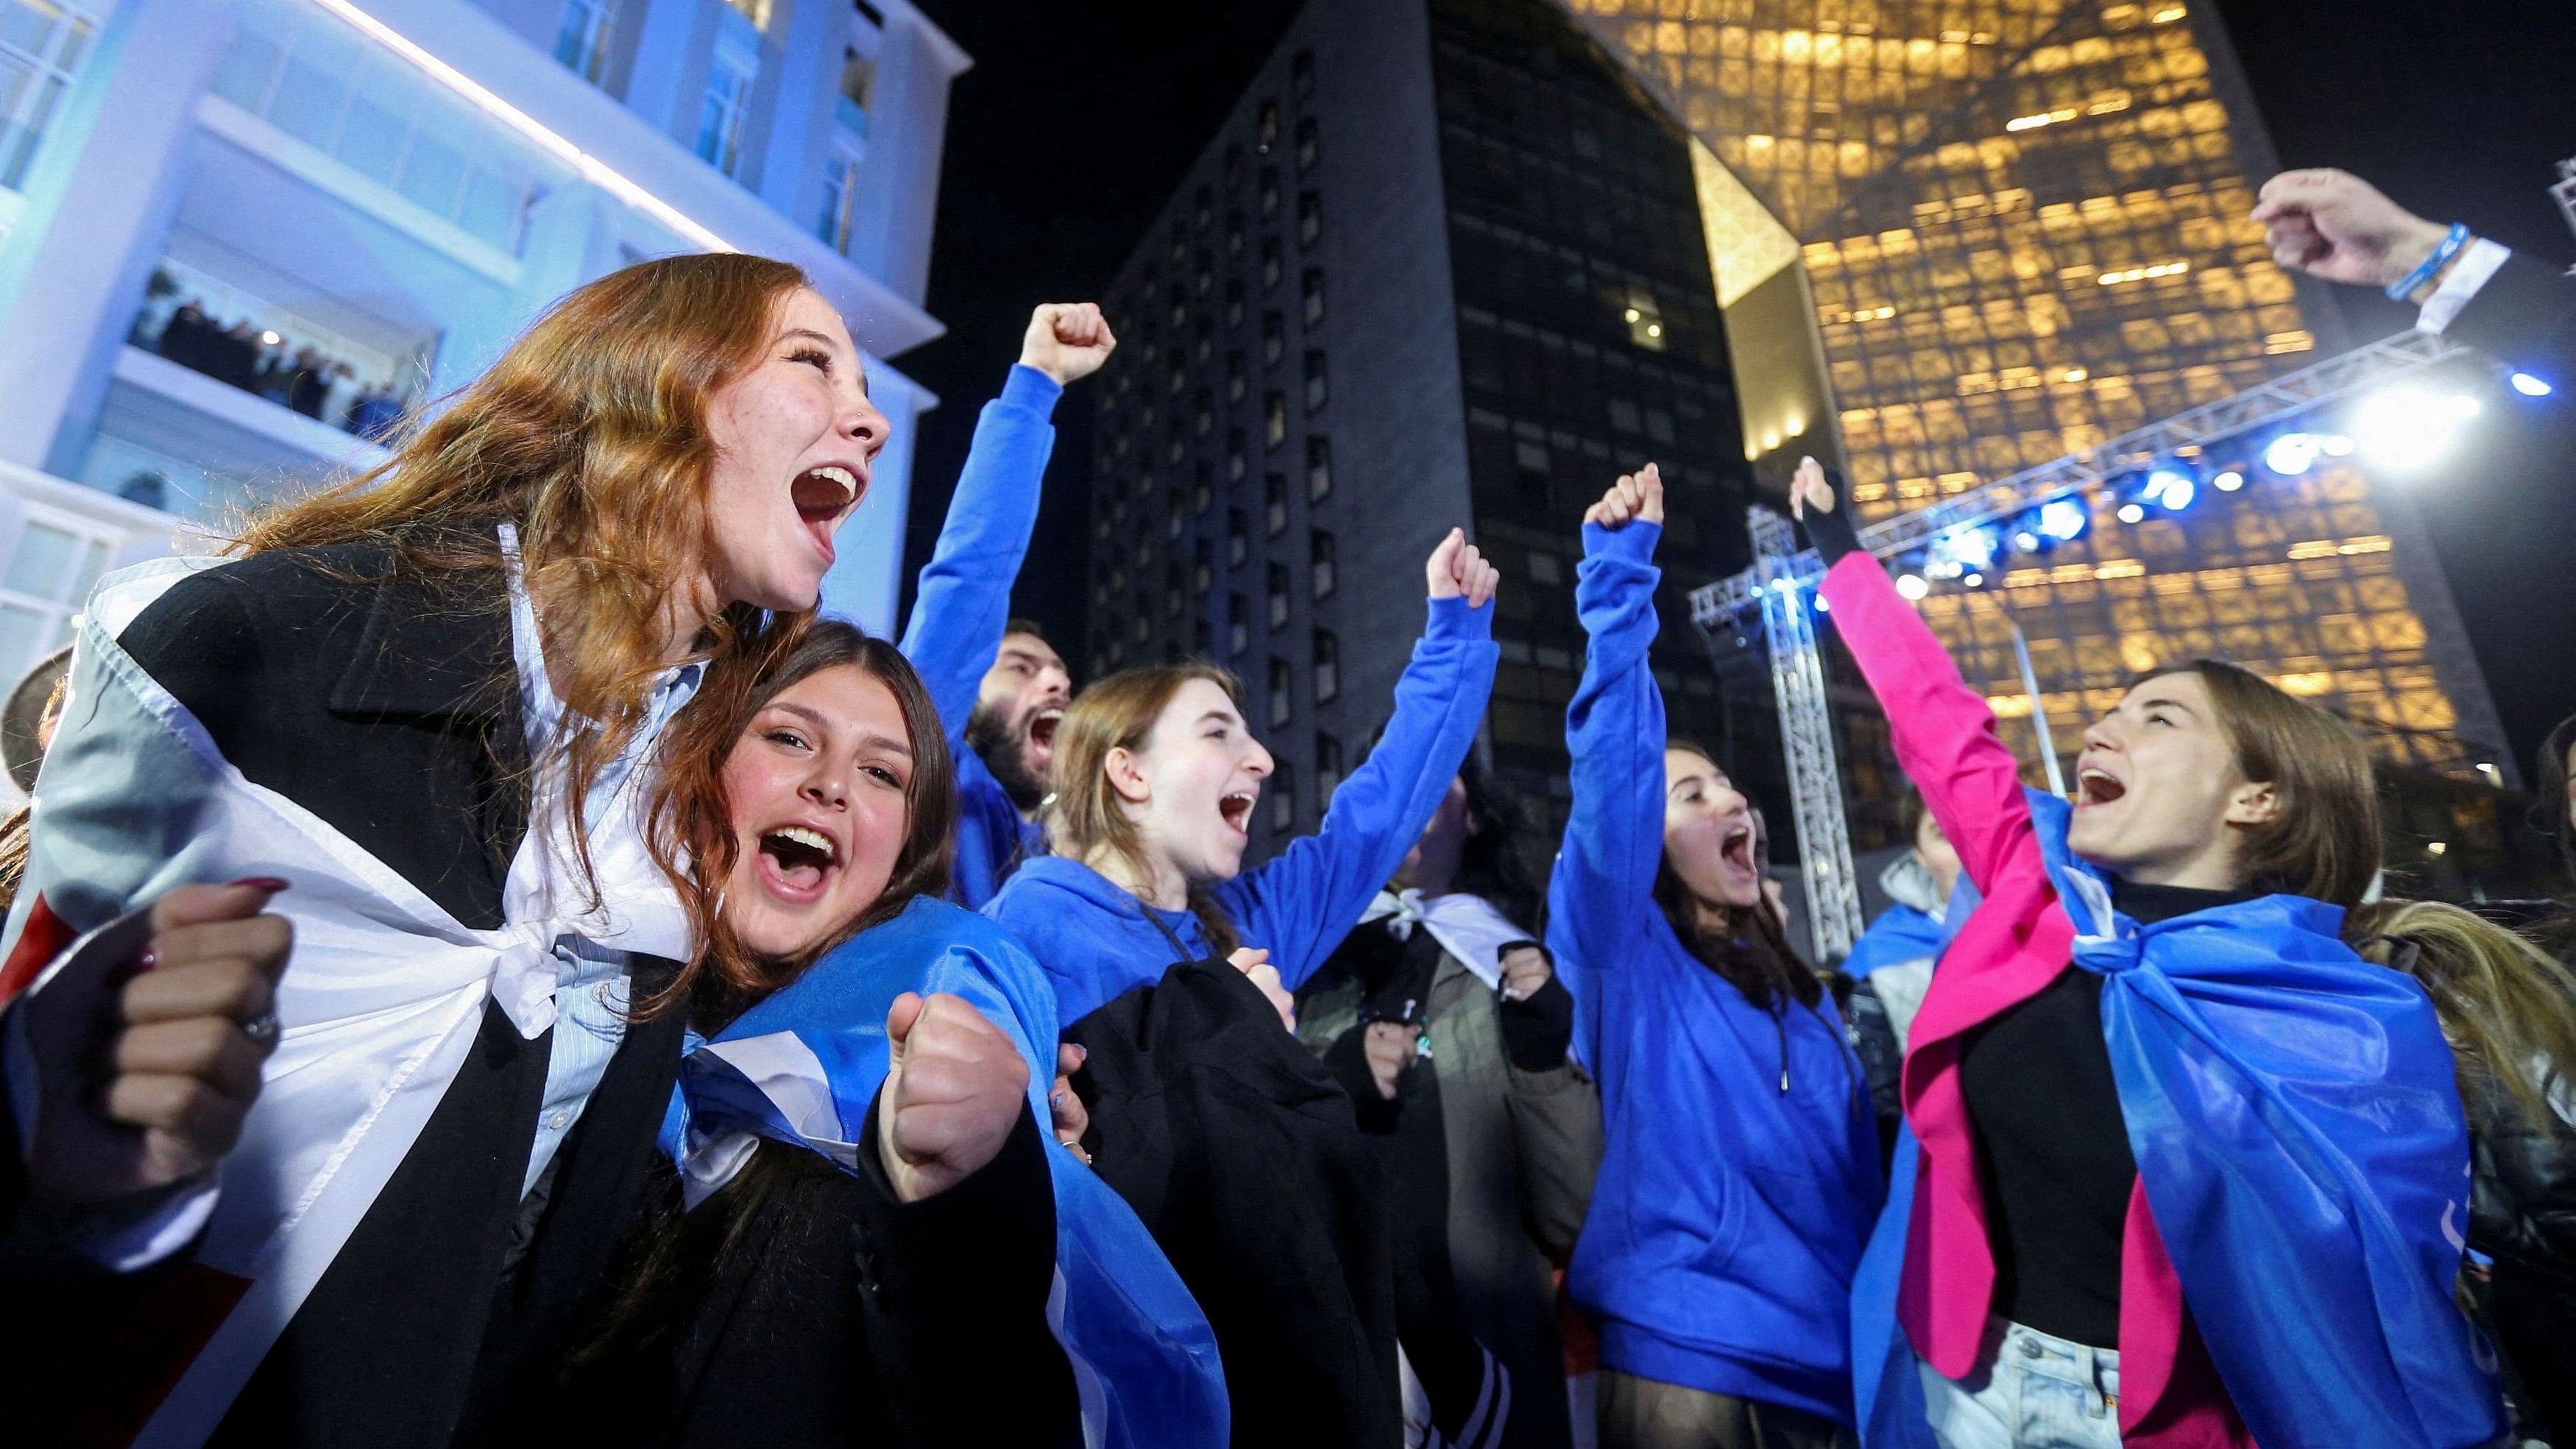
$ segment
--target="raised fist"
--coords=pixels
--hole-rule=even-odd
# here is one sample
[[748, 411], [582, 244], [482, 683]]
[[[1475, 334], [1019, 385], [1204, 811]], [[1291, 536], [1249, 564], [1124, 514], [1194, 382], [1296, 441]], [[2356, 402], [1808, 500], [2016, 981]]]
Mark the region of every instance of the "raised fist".
[[1428, 597], [1432, 599], [1464, 597], [1470, 608], [1481, 608], [1494, 597], [1499, 581], [1499, 571], [1487, 561], [1476, 547], [1466, 542], [1463, 529], [1453, 528], [1440, 542], [1426, 562]]
[[1650, 462], [1634, 475], [1622, 475], [1584, 514], [1582, 522], [1616, 531], [1634, 519], [1659, 526], [1664, 520], [1664, 490], [1658, 466]]
[[1279, 1014], [1283, 1026], [1293, 1033], [1295, 1004], [1293, 996], [1283, 986], [1278, 971], [1269, 962], [1269, 954], [1265, 948], [1240, 947], [1229, 956], [1229, 963], [1245, 974]]
[[1802, 457], [1793, 476], [1790, 491], [1793, 518], [1803, 521], [1810, 509], [1823, 513], [1832, 513], [1837, 505], [1835, 491], [1821, 464], [1813, 456]]
[[1117, 341], [1096, 303], [1044, 304], [1035, 309], [1025, 334], [1020, 363], [1041, 372], [1064, 387], [1097, 371], [1114, 351]]
[[997, 1156], [1022, 1109], [1029, 1080], [1028, 1066], [1008, 1037], [963, 998], [943, 993], [926, 998], [908, 991], [894, 1000], [887, 1019], [889, 1065], [878, 1108], [880, 1159], [901, 1201], [917, 1202], [955, 1185]]
[[2364, 180], [2338, 169], [2308, 169], [2281, 173], [2263, 185], [2251, 218], [2266, 225], [2266, 241], [2278, 263], [2331, 281], [2386, 287], [2406, 278], [2444, 240], [2449, 228], [2408, 213]]

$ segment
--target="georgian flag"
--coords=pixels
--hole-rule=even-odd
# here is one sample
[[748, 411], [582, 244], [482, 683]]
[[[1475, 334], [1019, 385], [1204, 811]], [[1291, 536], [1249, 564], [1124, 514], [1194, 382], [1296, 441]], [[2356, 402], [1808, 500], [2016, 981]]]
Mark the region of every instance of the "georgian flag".
[[[268, 908], [291, 919], [295, 942], [275, 1003], [282, 1031], [238, 1145], [191, 1206], [212, 1211], [188, 1267], [172, 1275], [148, 1327], [165, 1337], [166, 1362], [115, 1365], [138, 1387], [128, 1442], [153, 1446], [196, 1446], [212, 1431], [408, 1151], [464, 1060], [492, 1000], [528, 1039], [554, 1022], [555, 940], [572, 934], [611, 948], [684, 960], [693, 948], [684, 911], [632, 829], [600, 829], [592, 842], [600, 906], [581, 887], [557, 798], [541, 790], [535, 820], [506, 877], [503, 928], [469, 930], [392, 869], [290, 799], [249, 781], [221, 755], [200, 723], [117, 644], [118, 634], [170, 586], [224, 559], [170, 557], [110, 575], [92, 597], [79, 633], [63, 717], [36, 787], [28, 868], [1, 943], [0, 998], [48, 988], [62, 971], [116, 966], [66, 948], [182, 884], [274, 875], [291, 883]], [[33, 1120], [32, 1103], [18, 1103], [21, 1125]]]

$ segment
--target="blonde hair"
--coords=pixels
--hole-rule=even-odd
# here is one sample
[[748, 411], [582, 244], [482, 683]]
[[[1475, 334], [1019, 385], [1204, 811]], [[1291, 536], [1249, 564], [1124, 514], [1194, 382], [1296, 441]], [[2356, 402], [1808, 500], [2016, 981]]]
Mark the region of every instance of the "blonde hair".
[[2361, 903], [2379, 869], [2382, 835], [2372, 769], [2365, 745], [2344, 723], [2239, 666], [2219, 660], [2200, 659], [2142, 676], [2140, 680], [2188, 672], [2202, 678], [2244, 779], [2273, 786], [2279, 805], [2272, 819], [2246, 831], [2237, 859], [2238, 882], [2251, 890], [2296, 894], [2350, 908]]
[[2347, 915], [2346, 935], [2365, 958], [2413, 976], [2431, 997], [2456, 1057], [2463, 1099], [2475, 1111], [2483, 1083], [2499, 1084], [2534, 1128], [2548, 1132], [2553, 1115], [2547, 1099], [2553, 1076], [2565, 1082], [2576, 1067], [2576, 979], [2558, 962], [2517, 935], [2457, 906], [2437, 902], [2390, 900], [2362, 906]]
[[[497, 525], [515, 524], [524, 576], [534, 597], [578, 602], [546, 619], [545, 654], [570, 720], [589, 722], [561, 743], [569, 799], [586, 799], [601, 770], [622, 753], [643, 720], [648, 682], [664, 668], [671, 592], [701, 578], [712, 546], [708, 488], [716, 451], [707, 420], [712, 395], [757, 362], [781, 299], [807, 281], [790, 263], [738, 254], [674, 255], [624, 268], [566, 294], [434, 418], [410, 418], [390, 461], [344, 482], [251, 519], [230, 547], [236, 553], [372, 544], [390, 557], [389, 574], [439, 578], [459, 601], [498, 612], [505, 608]], [[759, 623], [760, 611], [739, 604], [707, 619], [699, 642], [721, 656]], [[587, 829], [573, 819], [587, 872]]]
[[[1215, 684], [1241, 710], [1242, 684], [1232, 672], [1207, 662], [1132, 667], [1097, 681], [1082, 692], [1064, 714], [1055, 734], [1053, 769], [1056, 791], [1045, 808], [1055, 853], [1077, 858], [1106, 853], [1142, 874], [1147, 868], [1140, 834], [1107, 780], [1108, 759], [1113, 750], [1142, 751], [1163, 711], [1185, 685], [1196, 680]], [[1230, 954], [1239, 943], [1231, 921], [1214, 898], [1193, 883], [1189, 906], [1220, 956]]]

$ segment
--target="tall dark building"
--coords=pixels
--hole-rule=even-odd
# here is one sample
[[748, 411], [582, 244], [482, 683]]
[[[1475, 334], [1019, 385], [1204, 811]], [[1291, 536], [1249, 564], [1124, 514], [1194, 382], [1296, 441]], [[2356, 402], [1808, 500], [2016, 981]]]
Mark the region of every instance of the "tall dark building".
[[[1106, 294], [1124, 342], [1101, 391], [1090, 578], [1092, 676], [1139, 663], [1205, 655], [1243, 676], [1252, 723], [1279, 760], [1255, 848], [1309, 829], [1384, 717], [1422, 619], [1422, 561], [1447, 528], [1462, 524], [1505, 573], [1497, 630], [1503, 657], [1488, 729], [1495, 762], [1557, 821], [1567, 798], [1563, 718], [1584, 654], [1573, 602], [1580, 512], [1618, 474], [1655, 459], [1670, 485], [1663, 637], [1656, 655], [1677, 734], [1727, 739], [1717, 682], [1687, 627], [1687, 588], [1746, 564], [1742, 522], [1752, 483], [1687, 139], [1563, 11], [1543, 0], [1315, 0], [1292, 25]], [[1731, 713], [1757, 726], [1768, 704], [1751, 698]]]

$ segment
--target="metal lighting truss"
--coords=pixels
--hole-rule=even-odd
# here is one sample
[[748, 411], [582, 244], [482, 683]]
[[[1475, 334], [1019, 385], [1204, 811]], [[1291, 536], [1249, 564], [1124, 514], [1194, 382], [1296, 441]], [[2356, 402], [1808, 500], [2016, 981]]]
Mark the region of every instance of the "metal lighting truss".
[[[1798, 550], [1791, 524], [1766, 506], [1747, 511], [1755, 562], [1751, 568], [1691, 592], [1692, 619], [1713, 651], [1723, 633], [1732, 644], [1744, 612], [1759, 607], [1784, 742], [1812, 936], [1820, 961], [1847, 954], [1863, 923], [1817, 638], [1803, 592], [1823, 571], [1813, 550]], [[2468, 352], [2436, 335], [2410, 330], [2061, 458], [1859, 530], [1861, 546], [1881, 559], [1904, 555], [1951, 531], [2011, 519], [2054, 499], [2080, 495], [2185, 447], [2220, 443]]]

